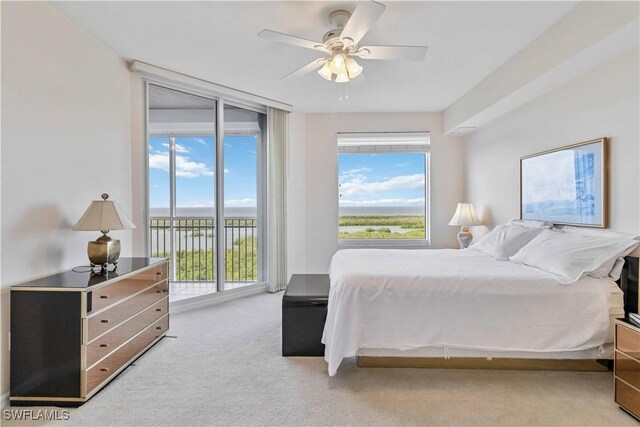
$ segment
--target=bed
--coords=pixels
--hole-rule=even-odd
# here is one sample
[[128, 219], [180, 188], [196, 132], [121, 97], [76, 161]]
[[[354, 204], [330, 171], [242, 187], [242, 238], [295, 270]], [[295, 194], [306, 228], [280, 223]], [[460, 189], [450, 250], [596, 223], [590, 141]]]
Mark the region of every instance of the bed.
[[325, 345], [325, 358], [330, 376], [334, 376], [342, 360], [351, 356], [400, 357], [465, 357], [538, 359], [611, 359], [612, 318], [624, 316], [622, 292], [612, 279], [585, 277], [574, 283], [560, 285], [556, 276], [540, 269], [495, 258], [477, 250], [471, 248], [460, 250], [445, 249], [439, 250], [348, 249], [339, 251], [333, 257], [330, 268], [329, 308], [322, 341]]

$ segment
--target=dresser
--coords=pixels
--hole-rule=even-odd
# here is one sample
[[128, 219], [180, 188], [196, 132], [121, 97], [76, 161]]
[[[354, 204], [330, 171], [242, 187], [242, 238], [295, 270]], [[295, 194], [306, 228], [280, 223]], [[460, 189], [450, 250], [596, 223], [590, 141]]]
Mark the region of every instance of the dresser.
[[101, 274], [82, 273], [69, 271], [35, 280], [11, 287], [10, 378], [10, 399], [12, 405], [42, 405], [77, 406], [87, 401], [148, 349], [165, 336], [169, 327], [168, 298], [168, 260], [159, 258], [120, 258], [117, 271]]
[[623, 409], [640, 420], [640, 328], [623, 319], [617, 319], [615, 327], [615, 356], [614, 373], [615, 401]]

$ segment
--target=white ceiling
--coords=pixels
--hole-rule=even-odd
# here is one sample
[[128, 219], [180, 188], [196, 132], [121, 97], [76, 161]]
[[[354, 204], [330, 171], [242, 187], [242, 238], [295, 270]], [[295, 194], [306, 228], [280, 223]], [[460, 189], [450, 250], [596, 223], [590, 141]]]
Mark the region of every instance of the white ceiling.
[[354, 80], [349, 87], [350, 102], [338, 103], [339, 85], [324, 80], [314, 73], [292, 81], [277, 81], [282, 76], [318, 57], [315, 51], [261, 39], [257, 35], [260, 30], [267, 28], [314, 40], [321, 40], [323, 34], [331, 28], [327, 17], [332, 10], [340, 9], [353, 10], [358, 2], [183, 2], [51, 2], [54, 7], [93, 33], [125, 58], [138, 60], [293, 105], [296, 112], [374, 112], [442, 111], [460, 97], [575, 6], [572, 2], [537, 1], [533, 2], [385, 2], [387, 9], [360, 45], [428, 45], [430, 49], [423, 63], [399, 63], [375, 61], [358, 61], [365, 67], [364, 76]]

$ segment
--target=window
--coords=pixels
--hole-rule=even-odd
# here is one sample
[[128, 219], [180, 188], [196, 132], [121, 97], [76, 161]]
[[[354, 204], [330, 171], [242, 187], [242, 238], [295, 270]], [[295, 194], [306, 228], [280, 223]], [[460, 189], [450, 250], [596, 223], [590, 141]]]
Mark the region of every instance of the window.
[[351, 133], [338, 133], [339, 215], [339, 245], [397, 246], [426, 246], [429, 242], [428, 202], [429, 198], [429, 133], [379, 133], [375, 134]]
[[[170, 299], [175, 300], [247, 286], [265, 281], [263, 228], [265, 187], [263, 145], [266, 129], [266, 114], [232, 105], [221, 100], [172, 89], [148, 83], [148, 154], [148, 243], [150, 257], [171, 257]], [[219, 132], [224, 132], [224, 138], [217, 138]]]

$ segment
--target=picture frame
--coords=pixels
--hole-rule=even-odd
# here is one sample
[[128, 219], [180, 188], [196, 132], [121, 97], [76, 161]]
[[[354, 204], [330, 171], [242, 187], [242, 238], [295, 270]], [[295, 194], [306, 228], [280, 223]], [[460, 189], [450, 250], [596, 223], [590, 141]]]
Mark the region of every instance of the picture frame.
[[521, 157], [520, 162], [520, 219], [548, 222], [553, 224], [601, 228], [608, 228], [608, 206], [609, 202], [608, 185], [608, 139], [604, 137]]

